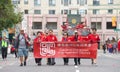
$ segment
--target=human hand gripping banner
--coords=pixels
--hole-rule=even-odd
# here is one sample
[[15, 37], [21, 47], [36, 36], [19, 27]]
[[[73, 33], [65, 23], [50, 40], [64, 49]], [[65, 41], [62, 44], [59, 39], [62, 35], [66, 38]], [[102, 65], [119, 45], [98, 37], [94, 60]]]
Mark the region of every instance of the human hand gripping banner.
[[34, 57], [37, 58], [64, 58], [62, 57], [66, 58], [65, 57], [69, 58], [67, 57], [72, 58], [76, 58], [74, 57], [79, 58], [96, 58], [97, 56], [97, 50], [98, 44], [96, 43], [82, 42], [42, 42], [38, 43], [34, 42]]

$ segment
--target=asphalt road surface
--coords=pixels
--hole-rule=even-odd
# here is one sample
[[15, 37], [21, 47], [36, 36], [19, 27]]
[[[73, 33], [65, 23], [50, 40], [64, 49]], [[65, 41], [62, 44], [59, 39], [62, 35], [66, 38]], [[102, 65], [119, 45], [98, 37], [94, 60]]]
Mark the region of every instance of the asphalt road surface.
[[50, 66], [46, 65], [46, 59], [42, 59], [42, 64], [41, 66], [37, 66], [35, 63], [34, 58], [32, 53], [29, 53], [29, 58], [27, 62], [27, 66], [20, 67], [19, 64], [19, 59], [14, 57], [14, 55], [10, 54], [9, 54], [7, 59], [6, 60], [2, 60], [0, 56], [0, 72], [120, 72], [120, 53], [116, 54], [108, 54], [110, 53], [102, 54], [104, 53], [100, 50], [99, 49], [98, 54], [97, 65], [93, 65], [91, 64], [91, 60], [89, 59], [81, 59], [81, 65], [79, 65], [75, 66], [74, 64], [74, 60], [72, 59], [69, 60], [69, 65], [65, 66], [63, 63], [63, 59], [61, 58], [57, 58], [55, 59], [56, 63], [56, 65], [52, 66]]

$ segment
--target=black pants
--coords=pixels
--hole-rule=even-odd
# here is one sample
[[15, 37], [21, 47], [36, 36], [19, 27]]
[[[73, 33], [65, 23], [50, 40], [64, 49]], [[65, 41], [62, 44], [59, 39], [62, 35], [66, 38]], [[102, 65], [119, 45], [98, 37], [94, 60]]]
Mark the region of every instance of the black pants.
[[67, 63], [68, 65], [69, 59], [70, 58], [63, 58], [64, 64]]
[[48, 58], [48, 63], [46, 64], [50, 65], [54, 65], [55, 63], [55, 58]]
[[75, 65], [80, 64], [80, 58], [74, 58], [74, 61]]
[[19, 57], [17, 55], [17, 51], [15, 51], [15, 57]]
[[103, 53], [106, 53], [106, 48], [103, 48]]
[[2, 48], [2, 57], [3, 59], [7, 58], [7, 47], [3, 47], [5, 48]]
[[35, 58], [35, 62], [37, 63], [41, 63], [42, 58]]

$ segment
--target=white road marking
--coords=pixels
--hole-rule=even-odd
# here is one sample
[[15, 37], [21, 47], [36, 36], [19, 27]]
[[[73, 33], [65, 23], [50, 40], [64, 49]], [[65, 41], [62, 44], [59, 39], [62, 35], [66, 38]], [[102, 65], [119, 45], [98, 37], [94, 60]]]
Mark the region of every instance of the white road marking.
[[80, 72], [78, 68], [78, 66], [74, 66], [75, 68], [75, 72]]
[[77, 68], [79, 67], [75, 65], [75, 68]]
[[80, 72], [80, 71], [76, 69], [76, 72]]
[[4, 68], [0, 66], [0, 69]]

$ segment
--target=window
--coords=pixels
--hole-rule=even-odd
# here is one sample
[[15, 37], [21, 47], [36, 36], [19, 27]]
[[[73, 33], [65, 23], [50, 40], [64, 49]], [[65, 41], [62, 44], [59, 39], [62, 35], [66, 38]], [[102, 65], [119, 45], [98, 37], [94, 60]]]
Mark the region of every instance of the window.
[[28, 14], [28, 10], [24, 10], [24, 13], [27, 14]]
[[78, 10], [74, 9], [75, 10], [71, 10], [71, 14], [78, 14]]
[[69, 14], [71, 14], [71, 10], [69, 10]]
[[34, 6], [40, 6], [41, 5], [40, 0], [34, 0]]
[[69, 6], [67, 5], [71, 4], [71, 0], [61, 0], [61, 4], [65, 5], [63, 6]]
[[93, 5], [100, 5], [100, 4], [99, 0], [93, 0]]
[[78, 14], [87, 14], [87, 10], [83, 9], [79, 10], [78, 9]]
[[20, 4], [20, 0], [12, 0], [12, 3], [15, 4]]
[[61, 14], [68, 14], [68, 10], [66, 9], [62, 10], [61, 9]]
[[113, 14], [113, 9], [109, 9], [108, 12], [108, 14]]
[[24, 4], [28, 4], [28, 0], [24, 0]]
[[91, 22], [91, 28], [94, 28], [101, 29], [101, 22]]
[[93, 14], [99, 14], [99, 10], [98, 9], [94, 9], [93, 12]]
[[49, 10], [49, 14], [55, 14], [55, 10]]
[[113, 0], [108, 0], [108, 4], [113, 4]]
[[55, 2], [56, 4], [55, 0], [49, 0], [49, 6], [55, 6], [56, 5]]
[[87, 4], [87, 0], [77, 0], [77, 4], [81, 5], [82, 6], [86, 4]]
[[48, 29], [57, 29], [57, 22], [47, 22], [46, 27]]
[[41, 14], [41, 10], [34, 10], [34, 14]]
[[107, 29], [116, 29], [116, 27], [112, 27], [112, 22], [107, 22], [106, 25], [107, 23], [106, 28]]
[[33, 22], [32, 30], [33, 29], [42, 29], [42, 22]]

